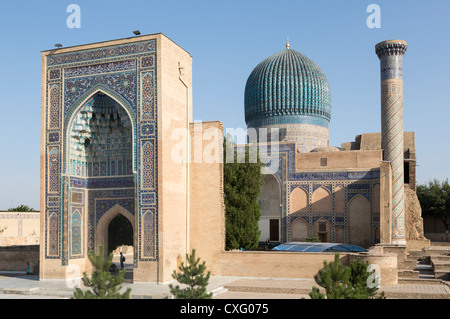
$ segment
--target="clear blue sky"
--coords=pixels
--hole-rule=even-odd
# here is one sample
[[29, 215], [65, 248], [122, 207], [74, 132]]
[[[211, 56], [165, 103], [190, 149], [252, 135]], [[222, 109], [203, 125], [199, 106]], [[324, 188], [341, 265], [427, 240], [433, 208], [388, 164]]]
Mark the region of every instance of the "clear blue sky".
[[[244, 90], [246, 81], [253, 68], [266, 57], [284, 49], [286, 38], [289, 37], [291, 48], [301, 52], [316, 62], [326, 74], [330, 83], [332, 98], [332, 119], [330, 129], [330, 145], [340, 146], [342, 142], [353, 141], [355, 136], [363, 132], [380, 132], [379, 61], [374, 51], [375, 43], [391, 39], [404, 39], [409, 45], [404, 61], [404, 111], [405, 131], [415, 131], [418, 163], [417, 172], [418, 182], [423, 183], [434, 178], [441, 180], [450, 177], [450, 137], [449, 133], [450, 105], [450, 42], [450, 0], [419, 1], [301, 0], [241, 0], [125, 1], [37, 0], [23, 1], [1, 1], [0, 8], [0, 41], [1, 45], [0, 66], [0, 133], [3, 140], [0, 157], [0, 210], [23, 204], [39, 209], [40, 96], [40, 52], [52, 48], [55, 43], [71, 46], [133, 36], [132, 31], [138, 29], [144, 34], [163, 33], [189, 52], [193, 58], [194, 119], [203, 121], [216, 120], [222, 121], [225, 127], [245, 128], [244, 113]], [[68, 29], [66, 7], [73, 2], [81, 7], [81, 29]], [[381, 7], [381, 29], [367, 28], [367, 6], [373, 2]]]

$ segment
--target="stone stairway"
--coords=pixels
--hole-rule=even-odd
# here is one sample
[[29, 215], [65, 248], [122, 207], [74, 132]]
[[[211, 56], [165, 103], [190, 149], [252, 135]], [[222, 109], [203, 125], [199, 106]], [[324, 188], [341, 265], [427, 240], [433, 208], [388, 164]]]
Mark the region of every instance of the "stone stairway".
[[450, 281], [450, 255], [441, 255], [439, 256], [431, 256], [430, 258], [430, 262], [436, 279], [441, 279], [446, 281]]
[[450, 244], [444, 243], [432, 243], [432, 245], [421, 250], [411, 250], [408, 255], [406, 261], [400, 263], [398, 273], [399, 283], [411, 283], [436, 284], [445, 284], [450, 285]]

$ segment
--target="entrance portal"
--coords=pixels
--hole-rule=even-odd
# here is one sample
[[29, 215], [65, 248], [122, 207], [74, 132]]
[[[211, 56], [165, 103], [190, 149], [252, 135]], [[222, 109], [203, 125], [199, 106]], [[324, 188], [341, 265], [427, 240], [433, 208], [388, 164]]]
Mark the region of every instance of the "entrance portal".
[[[174, 160], [170, 150], [182, 144], [170, 137], [175, 129], [190, 133], [192, 117], [192, 56], [162, 33], [119, 39], [41, 52], [41, 85], [40, 178], [41, 218], [40, 279], [70, 279], [72, 266], [90, 274], [89, 253], [103, 246], [105, 253], [110, 250], [108, 238], [114, 231], [108, 229], [112, 220], [119, 214], [127, 218], [133, 228], [133, 252], [127, 252], [126, 260], [135, 271], [137, 281], [169, 281], [178, 255], [183, 256], [197, 237], [189, 229], [195, 215], [189, 213], [203, 207], [220, 211], [223, 199], [218, 186], [208, 187], [195, 171], [189, 157], [193, 148], [190, 135], [186, 135], [182, 161]], [[220, 178], [220, 164], [214, 160], [208, 168], [208, 181], [215, 184]], [[201, 125], [211, 127], [219, 135], [223, 133], [219, 121]], [[200, 255], [202, 244], [207, 252], [212, 251], [210, 244], [201, 240], [195, 246]], [[200, 183], [198, 194], [193, 182]], [[208, 201], [207, 206], [201, 203], [205, 197]], [[212, 189], [207, 197], [204, 189]], [[199, 169], [205, 173], [203, 166]]]
[[115, 250], [118, 246], [133, 246], [133, 227], [130, 222], [126, 217], [121, 214], [119, 214], [111, 221], [108, 227], [108, 254]]

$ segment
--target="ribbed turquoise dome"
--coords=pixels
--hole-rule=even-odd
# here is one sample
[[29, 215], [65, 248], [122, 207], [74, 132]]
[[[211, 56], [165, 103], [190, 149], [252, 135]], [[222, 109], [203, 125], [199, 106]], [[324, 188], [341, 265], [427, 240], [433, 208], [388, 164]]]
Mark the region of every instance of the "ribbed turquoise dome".
[[323, 71], [310, 59], [304, 55], [292, 49], [286, 49], [266, 59], [256, 66], [247, 80], [245, 91], [245, 119], [248, 127], [260, 127], [266, 125], [289, 124], [310, 124], [322, 126], [328, 128], [331, 117], [331, 101], [329, 83]]

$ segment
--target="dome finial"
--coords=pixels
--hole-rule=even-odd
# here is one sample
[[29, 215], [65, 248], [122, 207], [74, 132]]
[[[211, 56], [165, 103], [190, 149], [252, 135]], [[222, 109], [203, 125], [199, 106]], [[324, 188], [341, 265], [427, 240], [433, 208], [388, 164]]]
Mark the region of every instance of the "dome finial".
[[287, 37], [286, 44], [286, 49], [289, 49], [290, 47], [289, 40]]

